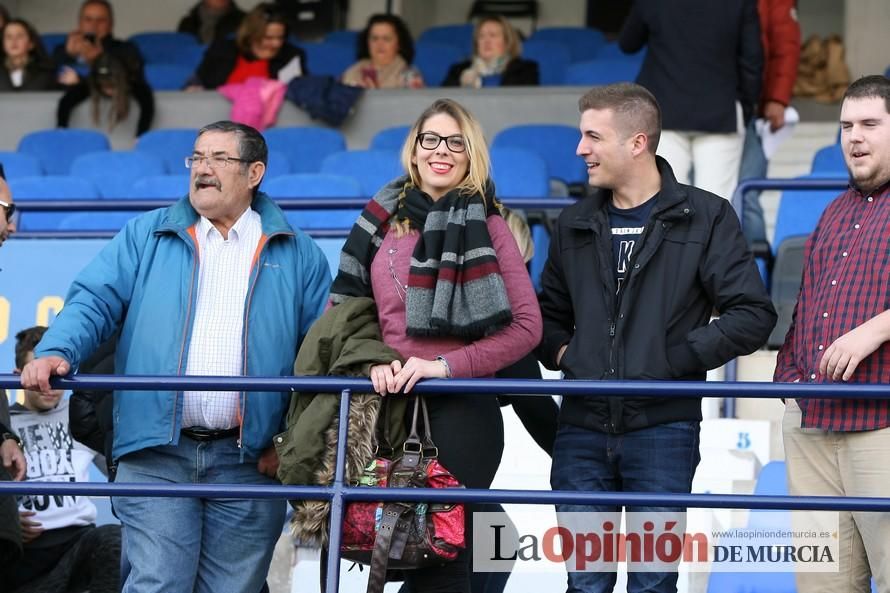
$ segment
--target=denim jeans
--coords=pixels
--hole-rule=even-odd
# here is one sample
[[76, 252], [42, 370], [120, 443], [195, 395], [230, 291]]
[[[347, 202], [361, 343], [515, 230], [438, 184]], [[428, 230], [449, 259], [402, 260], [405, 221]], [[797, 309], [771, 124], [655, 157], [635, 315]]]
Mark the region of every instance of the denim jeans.
[[[256, 593], [263, 588], [275, 544], [281, 533], [285, 517], [286, 503], [282, 500], [252, 500], [169, 497], [115, 497], [114, 507], [125, 526], [127, 553], [132, 568], [122, 593]], [[257, 460], [246, 457], [242, 460], [235, 438], [198, 442], [183, 436], [177, 446], [154, 447], [126, 455], [120, 461], [116, 482], [230, 484], [270, 485], [279, 483], [257, 471]]]
[[[768, 162], [762, 148], [760, 136], [756, 132], [753, 119], [746, 129], [745, 138], [739, 174], [739, 180], [766, 178], [768, 166]], [[757, 241], [767, 241], [765, 219], [759, 191], [749, 190], [743, 195], [743, 204], [742, 219], [743, 233], [749, 245]]]
[[[551, 473], [551, 484], [554, 490], [589, 491], [664, 492], [685, 493], [691, 492], [692, 478], [700, 460], [699, 447], [699, 421], [679, 421], [621, 434], [609, 434], [565, 424], [560, 425], [556, 440]], [[657, 593], [676, 593], [677, 573], [629, 572], [627, 588], [628, 593], [648, 592]], [[568, 593], [605, 593], [613, 591], [618, 576], [613, 572], [570, 572], [568, 574]], [[558, 504], [556, 512], [620, 512], [621, 507], [609, 505], [590, 506], [566, 504]], [[671, 507], [626, 507], [627, 511], [637, 512], [682, 511], [686, 509]]]

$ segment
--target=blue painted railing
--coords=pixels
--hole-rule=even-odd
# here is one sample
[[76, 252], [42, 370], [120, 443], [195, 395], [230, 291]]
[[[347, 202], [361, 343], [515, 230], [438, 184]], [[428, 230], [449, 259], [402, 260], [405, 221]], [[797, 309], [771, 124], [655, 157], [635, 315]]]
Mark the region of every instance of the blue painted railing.
[[[346, 433], [348, 424], [348, 405], [351, 392], [370, 392], [371, 385], [369, 380], [318, 377], [188, 377], [83, 375], [65, 379], [53, 379], [53, 386], [60, 389], [203, 390], [294, 391], [316, 393], [340, 393], [339, 428], [334, 483], [329, 486], [256, 486], [213, 484], [109, 484], [0, 482], [0, 494], [32, 494], [268, 498], [331, 500], [331, 508], [326, 593], [336, 593], [339, 589], [340, 547], [343, 512], [347, 502], [357, 500], [494, 502], [528, 504], [603, 504], [682, 507], [811, 510], [890, 511], [890, 498], [647, 493], [461, 489], [457, 490], [413, 489], [377, 489], [346, 486], [344, 482]], [[758, 398], [794, 397], [867, 399], [890, 398], [890, 385], [791, 384], [710, 382], [487, 380], [451, 379], [422, 381], [413, 390], [428, 395], [476, 393], [483, 397], [507, 393], [523, 396], [557, 393], [569, 397], [588, 395], [619, 397], [636, 396], [675, 397], [679, 398], [740, 396]], [[14, 375], [0, 375], [0, 388], [17, 389], [20, 379]]]

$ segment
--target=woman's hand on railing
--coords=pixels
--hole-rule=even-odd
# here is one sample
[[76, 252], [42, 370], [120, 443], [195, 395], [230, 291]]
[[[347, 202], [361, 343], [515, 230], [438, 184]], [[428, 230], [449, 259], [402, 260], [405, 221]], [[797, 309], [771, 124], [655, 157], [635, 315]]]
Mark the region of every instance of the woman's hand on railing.
[[408, 393], [420, 379], [429, 378], [447, 378], [448, 371], [445, 365], [439, 360], [428, 360], [416, 357], [410, 357], [402, 368], [394, 377], [395, 383], [395, 392], [401, 391], [404, 387], [404, 393]]
[[375, 392], [383, 396], [397, 392], [395, 377], [402, 369], [400, 360], [395, 360], [388, 364], [373, 365], [370, 370], [370, 377]]

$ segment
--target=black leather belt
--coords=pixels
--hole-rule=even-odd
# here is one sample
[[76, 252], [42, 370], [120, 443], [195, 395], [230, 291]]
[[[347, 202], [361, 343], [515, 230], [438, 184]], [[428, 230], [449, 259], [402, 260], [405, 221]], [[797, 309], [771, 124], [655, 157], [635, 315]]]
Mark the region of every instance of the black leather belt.
[[232, 428], [219, 430], [200, 427], [191, 427], [182, 429], [181, 434], [194, 440], [202, 442], [212, 441], [237, 436], [241, 428], [236, 426]]

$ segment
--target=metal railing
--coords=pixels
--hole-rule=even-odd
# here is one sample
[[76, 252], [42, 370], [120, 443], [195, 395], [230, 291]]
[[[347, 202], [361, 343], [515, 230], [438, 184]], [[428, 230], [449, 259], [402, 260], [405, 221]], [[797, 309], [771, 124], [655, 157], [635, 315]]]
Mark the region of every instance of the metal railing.
[[[36, 494], [171, 497], [273, 498], [327, 500], [331, 502], [326, 593], [335, 593], [339, 590], [340, 548], [342, 521], [346, 503], [352, 501], [407, 501], [492, 502], [551, 505], [558, 503], [764, 509], [872, 511], [890, 511], [890, 498], [659, 493], [550, 491], [531, 490], [374, 488], [348, 486], [344, 483], [346, 434], [348, 425], [349, 399], [352, 392], [366, 393], [371, 391], [370, 380], [326, 377], [188, 377], [81, 375], [66, 379], [53, 379], [53, 387], [61, 389], [103, 389], [124, 388], [130, 390], [294, 391], [313, 393], [340, 393], [339, 423], [334, 482], [329, 486], [255, 486], [216, 484], [113, 484], [0, 482], [0, 495]], [[619, 397], [638, 396], [677, 398], [742, 396], [757, 398], [787, 397], [881, 399], [890, 398], [890, 385], [782, 384], [737, 382], [579, 381], [476, 379], [423, 380], [413, 388], [418, 394], [435, 395], [475, 393], [481, 396], [508, 394], [520, 396], [559, 394], [566, 397], [595, 396]], [[20, 386], [16, 375], [0, 375], [0, 388], [14, 389]]]

